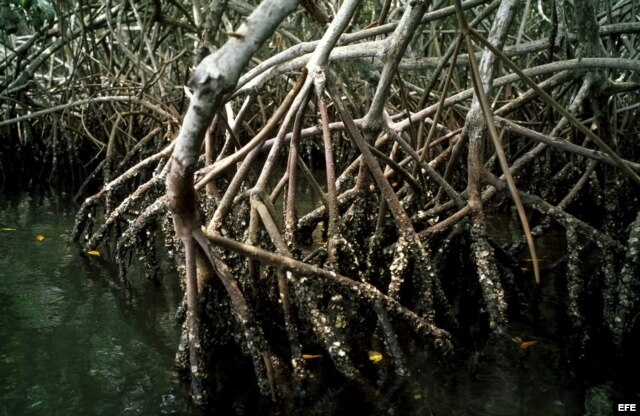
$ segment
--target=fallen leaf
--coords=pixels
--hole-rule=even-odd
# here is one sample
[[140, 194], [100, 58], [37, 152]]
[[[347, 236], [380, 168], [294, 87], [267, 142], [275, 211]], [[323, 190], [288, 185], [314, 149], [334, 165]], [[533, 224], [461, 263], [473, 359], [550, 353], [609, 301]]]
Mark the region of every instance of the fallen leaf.
[[44, 237], [46, 236], [40, 234], [36, 235], [35, 239], [38, 241], [42, 241], [46, 238]]
[[383, 359], [383, 355], [379, 352], [375, 351], [368, 351], [368, 354], [369, 360], [373, 362], [374, 363], [376, 363], [382, 360]]
[[538, 343], [538, 341], [534, 340], [530, 341], [524, 341], [521, 343], [520, 344], [520, 349], [524, 350], [529, 348], [534, 345]]
[[8, 227], [4, 227], [0, 229], [3, 231], [15, 231], [16, 229], [17, 228]]
[[100, 253], [96, 250], [89, 250], [91, 251], [87, 251], [87, 254], [95, 256], [100, 256]]
[[321, 358], [322, 356], [323, 355], [315, 354], [302, 354], [302, 358], [306, 360]]

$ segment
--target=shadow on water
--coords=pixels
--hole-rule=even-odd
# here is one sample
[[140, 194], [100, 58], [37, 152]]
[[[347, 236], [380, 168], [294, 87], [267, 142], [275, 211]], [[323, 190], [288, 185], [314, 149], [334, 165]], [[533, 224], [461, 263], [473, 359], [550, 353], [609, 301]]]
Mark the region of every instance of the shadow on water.
[[[421, 416], [425, 415], [532, 416], [569, 416], [585, 414], [585, 390], [590, 386], [577, 376], [567, 358], [572, 353], [559, 335], [565, 328], [549, 325], [557, 317], [549, 316], [562, 309], [561, 293], [555, 292], [552, 274], [566, 252], [563, 234], [557, 230], [551, 230], [539, 241], [547, 275], [544, 291], [535, 302], [529, 299], [536, 316], [514, 323], [508, 333], [488, 340], [477, 334], [486, 330], [468, 326], [464, 321], [458, 332], [476, 334], [467, 338], [456, 356], [444, 357], [424, 346], [424, 340], [415, 340], [410, 332], [403, 333], [398, 327], [398, 336], [403, 347], [410, 375], [406, 377], [395, 377], [390, 357], [386, 357], [378, 363], [362, 362], [359, 368], [370, 380], [377, 380], [380, 396], [372, 403], [358, 389], [346, 382], [333, 366], [330, 358], [318, 351], [319, 357], [306, 362], [314, 381], [313, 385], [305, 385], [293, 394], [296, 407], [277, 411], [260, 405], [257, 392], [242, 390], [240, 378], [252, 377], [250, 368], [241, 372], [239, 367], [226, 382], [229, 388], [214, 408], [216, 414], [255, 415], [347, 415], [352, 414]], [[510, 242], [522, 234], [508, 219], [496, 217], [490, 231], [496, 234], [499, 244]], [[471, 304], [460, 308], [467, 308], [473, 325], [477, 325], [482, 306]], [[513, 266], [522, 272], [518, 279], [532, 278], [524, 269], [527, 265], [525, 252], [519, 263]], [[603, 402], [609, 412], [589, 414], [613, 414], [613, 405], [608, 396]], [[385, 352], [384, 346], [379, 345], [373, 348]]]
[[177, 414], [192, 413], [183, 399], [184, 395], [172, 370], [175, 350], [179, 336], [179, 327], [175, 321], [175, 310], [181, 299], [176, 275], [165, 273], [160, 288], [141, 280], [135, 270], [131, 272], [132, 288], [125, 292], [116, 281], [117, 271], [101, 258], [81, 256], [79, 246], [67, 242], [73, 223], [73, 216], [76, 208], [63, 197], [48, 195], [31, 196], [26, 194], [12, 196], [0, 193], [0, 319], [0, 415], [78, 415]]

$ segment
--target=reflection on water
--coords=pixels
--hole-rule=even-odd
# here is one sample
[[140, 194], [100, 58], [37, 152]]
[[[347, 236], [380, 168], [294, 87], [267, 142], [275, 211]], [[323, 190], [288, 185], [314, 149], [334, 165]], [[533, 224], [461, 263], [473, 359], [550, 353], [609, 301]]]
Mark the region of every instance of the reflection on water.
[[[412, 353], [407, 355], [411, 376], [399, 380], [387, 392], [383, 391], [384, 402], [374, 404], [378, 414], [387, 414], [412, 416], [435, 415], [502, 416], [571, 416], [584, 414], [584, 387], [566, 374], [567, 367], [557, 346], [545, 339], [539, 339], [539, 343], [528, 349], [522, 349], [517, 342], [503, 337], [492, 341], [483, 350], [464, 357], [451, 356], [444, 361], [436, 354], [431, 354], [419, 345], [415, 345]], [[383, 367], [390, 364], [384, 360], [376, 366]], [[345, 412], [332, 413], [339, 415]]]
[[[0, 415], [116, 415], [139, 414], [149, 415], [181, 413], [186, 404], [175, 397], [183, 397], [172, 372], [174, 352], [179, 335], [173, 312], [181, 299], [175, 276], [165, 276], [162, 286], [158, 288], [140, 279], [135, 272], [130, 275], [134, 287], [126, 293], [116, 284], [116, 272], [104, 259], [81, 257], [78, 246], [68, 243], [75, 207], [53, 196], [33, 197], [26, 195], [12, 197], [0, 193], [0, 255]], [[46, 237], [41, 241], [35, 240], [38, 233]]]
[[[564, 230], [558, 226], [553, 226], [546, 229], [542, 235], [536, 236], [534, 238], [537, 254], [541, 269], [552, 268], [561, 261], [566, 258], [567, 249], [566, 236]], [[510, 214], [497, 212], [493, 212], [486, 215], [487, 230], [492, 240], [501, 246], [505, 245], [507, 246], [524, 238], [524, 232], [520, 221], [514, 209]], [[521, 254], [521, 259], [531, 274], [530, 255], [528, 247], [524, 246]]]

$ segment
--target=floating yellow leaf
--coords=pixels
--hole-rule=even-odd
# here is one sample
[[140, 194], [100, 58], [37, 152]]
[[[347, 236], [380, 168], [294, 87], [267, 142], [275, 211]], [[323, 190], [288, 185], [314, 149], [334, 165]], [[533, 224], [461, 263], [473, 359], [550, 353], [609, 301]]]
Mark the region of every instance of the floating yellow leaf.
[[16, 229], [17, 228], [8, 227], [4, 227], [0, 229], [3, 231], [15, 231]]
[[94, 256], [100, 256], [100, 253], [96, 250], [89, 250], [91, 251], [87, 251], [87, 254]]
[[40, 234], [36, 235], [35, 239], [38, 241], [42, 241], [46, 238], [44, 237], [46, 236]]
[[520, 344], [520, 349], [524, 350], [529, 348], [534, 345], [538, 343], [538, 341], [534, 340], [530, 341], [524, 341], [521, 343]]
[[306, 360], [321, 358], [322, 356], [323, 355], [315, 354], [302, 354], [302, 358]]
[[376, 363], [382, 360], [383, 359], [383, 355], [379, 352], [375, 351], [368, 351], [368, 354], [369, 360], [373, 362], [374, 363]]

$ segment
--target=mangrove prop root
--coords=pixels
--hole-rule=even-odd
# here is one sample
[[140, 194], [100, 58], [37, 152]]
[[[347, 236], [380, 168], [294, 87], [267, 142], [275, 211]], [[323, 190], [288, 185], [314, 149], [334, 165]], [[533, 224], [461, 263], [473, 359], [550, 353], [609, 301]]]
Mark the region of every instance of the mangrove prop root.
[[[429, 0], [403, 3], [403, 10], [383, 10], [367, 28], [357, 0], [345, 0], [327, 25], [308, 32], [294, 0], [265, 0], [249, 11], [242, 5], [222, 2], [220, 13], [231, 22], [249, 16], [233, 33], [208, 32], [187, 93], [182, 87], [188, 65], [183, 47], [165, 40], [192, 37], [202, 26], [202, 11], [194, 6], [193, 15], [173, 2], [144, 21], [132, 3], [101, 7], [94, 17], [81, 16], [82, 24], [55, 25], [9, 50], [0, 60], [0, 70], [16, 75], [0, 81], [2, 93], [0, 129], [37, 154], [34, 141], [53, 130], [40, 171], [63, 177], [62, 160], [85, 151], [69, 141], [79, 137], [98, 154], [84, 166], [90, 174], [76, 195], [78, 200], [100, 181], [101, 189], [82, 201], [71, 236], [85, 251], [110, 246], [124, 282], [130, 257], [140, 261], [148, 278], [157, 273], [156, 237], [163, 238], [167, 254], [173, 259], [185, 291], [183, 332], [177, 360], [192, 383], [192, 399], [205, 405], [213, 381], [206, 372], [216, 366], [211, 347], [234, 341], [253, 366], [260, 393], [277, 401], [316, 378], [304, 357], [309, 346], [323, 351], [334, 367], [372, 400], [378, 400], [389, 376], [409, 374], [407, 334], [428, 341], [419, 343], [447, 354], [455, 342], [449, 330], [462, 331], [468, 316], [496, 333], [507, 332], [513, 310], [532, 301], [515, 259], [532, 238], [517, 235], [500, 251], [488, 218], [514, 200], [536, 241], [558, 226], [565, 233], [569, 248], [562, 282], [568, 289], [564, 315], [586, 343], [588, 330], [609, 330], [618, 346], [630, 339], [638, 303], [638, 258], [640, 226], [636, 200], [623, 205], [622, 195], [637, 195], [636, 183], [619, 174], [619, 169], [635, 180], [640, 168], [632, 156], [637, 153], [637, 72], [634, 41], [626, 38], [617, 45], [620, 58], [589, 57], [566, 59], [568, 49], [556, 52], [553, 36], [509, 45], [516, 2], [472, 0], [431, 11]], [[599, 35], [637, 33], [639, 25], [621, 13], [605, 17], [623, 20], [588, 28], [592, 46]], [[440, 42], [422, 28], [458, 12], [460, 31], [442, 31], [441, 38], [452, 45], [441, 55]], [[362, 354], [369, 342], [383, 347], [391, 365], [371, 372]], [[479, 310], [463, 311], [457, 302], [474, 296]], [[82, 61], [106, 68], [98, 83]], [[590, 271], [583, 260], [593, 250], [600, 250]], [[586, 309], [593, 297], [601, 294], [601, 310]], [[485, 48], [478, 64], [470, 39]], [[488, 42], [472, 28], [489, 27], [492, 21]], [[565, 47], [577, 41], [567, 30], [562, 41]], [[83, 45], [89, 39], [103, 39], [100, 47]], [[467, 25], [465, 17], [470, 7], [477, 17]], [[135, 33], [118, 22], [137, 23]], [[177, 117], [189, 105], [178, 132]], [[220, 16], [203, 26], [219, 27]], [[324, 238], [313, 240], [322, 225]], [[73, 55], [91, 58], [71, 62]], [[460, 53], [466, 37], [467, 55]]]
[[632, 315], [638, 303], [638, 290], [640, 283], [638, 276], [640, 276], [640, 211], [634, 222], [630, 225], [629, 236], [627, 241], [625, 258], [617, 287], [617, 306], [613, 316], [609, 323], [615, 338], [616, 343], [620, 345], [629, 334], [632, 326]]

